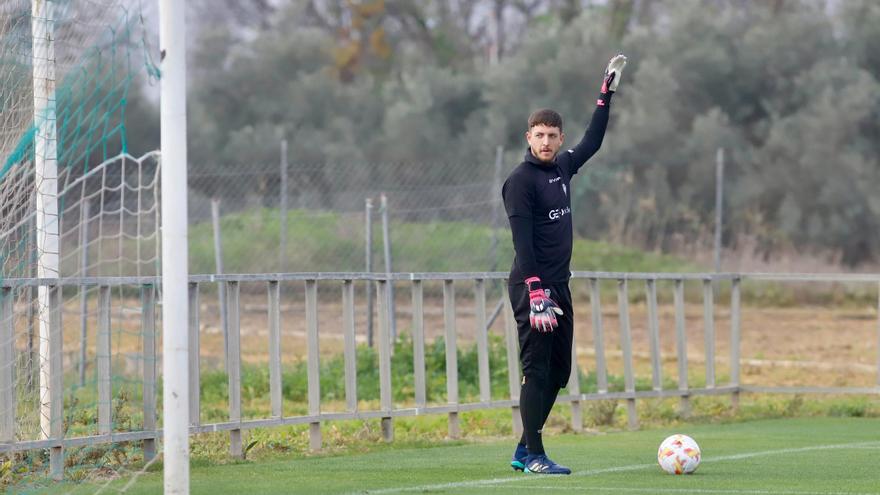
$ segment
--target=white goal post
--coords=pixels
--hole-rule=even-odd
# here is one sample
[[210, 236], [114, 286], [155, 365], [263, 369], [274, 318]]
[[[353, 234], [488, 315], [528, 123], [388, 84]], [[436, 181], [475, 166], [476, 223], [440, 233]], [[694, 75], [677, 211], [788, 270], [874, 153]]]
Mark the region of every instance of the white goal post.
[[189, 368], [188, 329], [187, 189], [186, 58], [185, 0], [159, 0], [160, 21], [161, 115], [161, 148], [162, 152], [161, 205], [162, 258], [163, 390], [163, 414], [164, 486], [166, 494], [189, 494], [189, 441], [188, 432], [189, 410], [188, 372]]

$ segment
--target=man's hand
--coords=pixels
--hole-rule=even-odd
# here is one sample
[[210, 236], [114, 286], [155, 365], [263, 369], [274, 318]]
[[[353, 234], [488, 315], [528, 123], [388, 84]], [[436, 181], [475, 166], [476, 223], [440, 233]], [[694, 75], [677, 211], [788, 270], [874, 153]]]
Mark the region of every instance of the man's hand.
[[602, 95], [608, 92], [615, 92], [620, 79], [621, 74], [627, 62], [626, 57], [622, 54], [618, 54], [611, 59], [605, 71], [603, 83], [601, 90]]
[[541, 286], [541, 280], [537, 277], [529, 277], [525, 282], [529, 291], [530, 307], [530, 324], [532, 329], [542, 332], [552, 332], [558, 325], [556, 315], [562, 315], [563, 311], [547, 294]]

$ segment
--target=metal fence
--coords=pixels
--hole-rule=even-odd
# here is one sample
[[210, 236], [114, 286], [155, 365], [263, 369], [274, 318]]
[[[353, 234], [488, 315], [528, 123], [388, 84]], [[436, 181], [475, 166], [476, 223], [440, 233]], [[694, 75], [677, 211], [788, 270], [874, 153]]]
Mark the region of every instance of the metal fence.
[[[329, 421], [379, 419], [385, 441], [394, 440], [394, 418], [431, 414], [447, 415], [450, 438], [461, 436], [460, 413], [493, 408], [510, 408], [513, 431], [522, 432], [519, 408], [520, 379], [517, 332], [507, 298], [503, 296], [503, 331], [508, 383], [506, 398], [492, 400], [490, 373], [487, 302], [490, 286], [504, 281], [505, 273], [476, 273], [307, 273], [191, 276], [189, 289], [190, 407], [190, 433], [229, 432], [231, 457], [243, 456], [242, 430], [283, 425], [308, 424], [311, 450], [322, 448], [322, 426]], [[629, 428], [640, 426], [636, 401], [654, 398], [679, 398], [681, 411], [687, 414], [692, 396], [729, 395], [735, 408], [741, 392], [880, 394], [880, 352], [876, 362], [876, 384], [868, 387], [786, 387], [740, 384], [741, 310], [742, 281], [833, 282], [880, 285], [879, 275], [725, 274], [681, 274], [574, 272], [571, 284], [589, 293], [596, 392], [582, 392], [578, 381], [580, 366], [573, 366], [569, 388], [557, 401], [571, 406], [572, 429], [579, 432], [583, 426], [582, 408], [587, 401], [607, 400], [625, 401]], [[17, 426], [16, 355], [24, 351], [14, 344], [0, 347], [0, 454], [36, 449], [50, 449], [52, 475], [63, 476], [63, 449], [106, 443], [142, 441], [145, 461], [155, 457], [156, 440], [161, 436], [157, 414], [157, 352], [156, 285], [161, 281], [154, 277], [62, 279], [6, 279], [0, 285], [0, 342], [14, 342], [15, 293], [36, 286], [46, 286], [50, 294], [49, 350], [51, 435], [43, 439], [26, 438]], [[72, 437], [65, 434], [65, 374], [63, 363], [62, 290], [97, 288], [97, 326], [94, 362], [97, 378], [97, 433]], [[140, 347], [143, 423], [123, 432], [114, 426], [111, 325], [111, 292], [123, 288], [141, 293]], [[241, 300], [242, 286], [261, 287], [266, 299], [264, 344], [267, 355], [271, 412], [267, 417], [248, 418], [242, 415], [241, 382], [242, 359]], [[200, 358], [204, 331], [199, 319], [206, 316], [200, 299], [205, 292], [217, 293], [217, 286], [223, 287], [227, 313], [224, 325], [225, 368], [228, 381], [228, 420], [203, 423], [200, 404]], [[282, 374], [282, 285], [294, 283], [303, 285], [307, 374], [307, 413], [290, 416], [284, 409]], [[380, 389], [378, 407], [364, 409], [358, 400], [358, 386], [355, 315], [364, 310], [356, 305], [355, 284], [374, 286], [377, 294], [377, 342]], [[341, 298], [345, 395], [343, 410], [327, 411], [321, 397], [319, 306], [329, 299]], [[398, 296], [409, 285], [414, 377], [412, 396], [396, 403], [392, 395], [392, 377], [391, 286], [396, 286]], [[457, 291], [473, 298], [474, 340], [477, 346], [479, 389], [477, 400], [463, 401], [459, 393], [457, 342], [460, 333]], [[684, 286], [700, 286], [705, 357], [705, 386], [695, 388], [689, 384]], [[630, 300], [645, 297], [650, 362], [650, 389], [637, 390], [630, 322]], [[601, 283], [616, 284], [619, 348], [623, 366], [623, 390], [614, 391], [609, 385], [607, 353], [614, 343], [605, 341], [610, 334], [603, 322]], [[661, 352], [659, 324], [658, 284], [672, 287], [676, 372], [675, 387], [663, 386], [662, 361], [671, 357]], [[425, 353], [427, 334], [444, 335], [445, 349], [446, 397], [439, 403], [427, 399]], [[729, 356], [716, 355], [716, 304], [721, 293], [729, 294]], [[426, 293], [442, 299], [442, 329], [430, 328], [425, 317]], [[720, 359], [730, 363], [726, 383], [717, 383], [716, 364]], [[573, 362], [578, 362], [579, 346], [573, 346]], [[880, 347], [880, 325], [876, 342]]]

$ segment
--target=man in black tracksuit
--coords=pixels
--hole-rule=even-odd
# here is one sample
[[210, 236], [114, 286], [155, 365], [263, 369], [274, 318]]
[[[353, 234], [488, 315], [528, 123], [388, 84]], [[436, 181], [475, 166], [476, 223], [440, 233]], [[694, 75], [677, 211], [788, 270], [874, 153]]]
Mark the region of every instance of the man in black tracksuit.
[[511, 461], [512, 468], [529, 473], [556, 474], [570, 474], [571, 470], [547, 458], [542, 442], [541, 431], [561, 388], [566, 387], [571, 371], [573, 328], [573, 310], [569, 285], [573, 235], [571, 218], [570, 181], [584, 164], [601, 146], [609, 117], [611, 99], [626, 61], [622, 55], [616, 55], [608, 64], [594, 114], [583, 138], [576, 146], [562, 153], [558, 153], [564, 139], [561, 116], [553, 110], [538, 110], [529, 117], [527, 139], [529, 146], [524, 160], [508, 177], [501, 191], [512, 232], [515, 255], [509, 278], [509, 294], [518, 328], [523, 376], [520, 403], [524, 431]]

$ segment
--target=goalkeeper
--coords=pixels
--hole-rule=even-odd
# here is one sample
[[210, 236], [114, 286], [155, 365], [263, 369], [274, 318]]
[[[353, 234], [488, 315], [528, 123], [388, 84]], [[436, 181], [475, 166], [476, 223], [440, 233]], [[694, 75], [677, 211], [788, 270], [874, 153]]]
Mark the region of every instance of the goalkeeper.
[[558, 153], [564, 141], [562, 118], [556, 111], [545, 109], [536, 111], [529, 116], [526, 138], [529, 145], [523, 162], [513, 170], [502, 187], [502, 195], [511, 228], [515, 255], [509, 278], [509, 295], [518, 328], [521, 364], [523, 372], [520, 400], [520, 408], [524, 431], [511, 461], [512, 468], [529, 473], [554, 474], [571, 474], [570, 469], [555, 463], [545, 453], [541, 432], [559, 392], [568, 382], [571, 370], [573, 331], [573, 310], [569, 285], [573, 235], [571, 218], [570, 181], [587, 160], [598, 151], [602, 143], [609, 117], [610, 103], [627, 60], [623, 55], [616, 55], [608, 64], [595, 111], [583, 138], [576, 146], [562, 153]]

